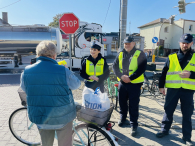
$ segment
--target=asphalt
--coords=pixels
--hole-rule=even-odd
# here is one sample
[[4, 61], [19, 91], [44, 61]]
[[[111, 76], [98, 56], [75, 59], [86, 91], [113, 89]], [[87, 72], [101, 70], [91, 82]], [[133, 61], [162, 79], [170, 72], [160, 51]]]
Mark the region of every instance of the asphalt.
[[[129, 115], [127, 119], [126, 125], [122, 128], [118, 127], [117, 123], [119, 119], [119, 106], [116, 111], [114, 109], [110, 120], [114, 122], [115, 124], [112, 131], [113, 135], [118, 138], [118, 144], [123, 146], [127, 145], [138, 146], [144, 145], [149, 146], [156, 146], [161, 145], [172, 146], [176, 146], [185, 145], [181, 138], [182, 138], [182, 116], [179, 105], [174, 114], [174, 121], [170, 131], [169, 135], [163, 138], [158, 138], [154, 135], [160, 130], [161, 121], [163, 117], [164, 111], [163, 107], [158, 104], [153, 96], [140, 96], [139, 114], [139, 118], [138, 123], [139, 121], [138, 134], [133, 138], [130, 134], [130, 126], [128, 121]], [[0, 82], [1, 80], [5, 81], [0, 85], [0, 141], [0, 146], [23, 146], [23, 144], [16, 140], [11, 133], [9, 129], [8, 123], [9, 117], [14, 110], [21, 107], [21, 102], [17, 90], [19, 86], [19, 76], [20, 75], [16, 74], [9, 77], [9, 75], [5, 77], [8, 78], [12, 77], [15, 81], [12, 83], [10, 83], [4, 79], [0, 78]], [[82, 98], [82, 91], [84, 87], [83, 81], [80, 77], [82, 84], [77, 90], [73, 90], [73, 94], [75, 101], [81, 102]], [[192, 134], [192, 141], [195, 142], [195, 111], [192, 116], [193, 129]], [[161, 62], [165, 62], [166, 58], [160, 58]], [[108, 58], [107, 60], [111, 62], [113, 59]], [[54, 145], [57, 146], [57, 142], [55, 139]], [[152, 74], [152, 72], [147, 70], [148, 74]], [[78, 76], [78, 72], [74, 73]], [[152, 62], [149, 59], [148, 62]], [[157, 58], [156, 61], [157, 63]]]

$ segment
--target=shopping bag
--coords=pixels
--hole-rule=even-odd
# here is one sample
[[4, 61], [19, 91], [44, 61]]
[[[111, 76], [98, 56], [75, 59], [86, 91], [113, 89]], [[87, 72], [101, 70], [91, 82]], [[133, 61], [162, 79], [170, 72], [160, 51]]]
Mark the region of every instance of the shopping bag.
[[94, 90], [87, 88], [89, 89], [85, 89], [88, 87], [84, 88], [82, 96], [82, 104], [84, 107], [100, 111], [105, 111], [109, 109], [110, 107], [110, 101], [107, 95], [107, 93], [101, 93], [100, 89], [98, 87], [94, 92]]

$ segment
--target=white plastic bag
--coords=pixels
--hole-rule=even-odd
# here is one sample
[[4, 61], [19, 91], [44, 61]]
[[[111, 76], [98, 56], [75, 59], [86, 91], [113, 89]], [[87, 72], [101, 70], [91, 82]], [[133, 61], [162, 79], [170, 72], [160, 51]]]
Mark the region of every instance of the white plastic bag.
[[107, 95], [107, 93], [101, 93], [101, 92], [98, 87], [95, 92], [94, 90], [93, 90], [89, 88], [85, 87], [82, 94], [82, 101], [83, 99], [82, 105], [85, 107], [96, 110], [101, 111], [105, 111], [109, 109], [110, 107], [110, 101]]

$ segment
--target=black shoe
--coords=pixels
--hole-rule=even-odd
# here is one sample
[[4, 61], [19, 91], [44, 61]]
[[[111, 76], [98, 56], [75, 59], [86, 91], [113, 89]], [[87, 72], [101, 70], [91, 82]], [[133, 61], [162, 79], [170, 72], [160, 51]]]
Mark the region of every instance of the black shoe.
[[193, 146], [193, 144], [191, 140], [189, 139], [185, 139], [183, 136], [182, 138], [185, 142], [187, 146]]
[[133, 137], [137, 135], [137, 127], [135, 128], [132, 127], [131, 130], [131, 136], [133, 136]]
[[156, 136], [156, 137], [161, 138], [169, 134], [170, 133], [166, 132], [161, 131], [157, 133]]
[[118, 121], [118, 126], [121, 127], [125, 124], [126, 118], [125, 120], [121, 119]]

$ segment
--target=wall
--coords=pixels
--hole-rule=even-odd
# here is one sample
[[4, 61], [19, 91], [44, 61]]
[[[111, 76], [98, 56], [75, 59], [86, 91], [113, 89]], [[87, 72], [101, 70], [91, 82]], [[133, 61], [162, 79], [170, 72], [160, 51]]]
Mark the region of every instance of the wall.
[[[156, 24], [156, 25], [147, 26], [143, 28], [140, 28], [140, 36], [144, 37], [145, 39], [145, 46], [147, 47], [143, 48], [148, 50], [153, 48], [152, 38], [155, 36], [159, 38], [160, 24]], [[155, 48], [157, 47], [155, 43]], [[154, 36], [154, 32], [155, 30], [155, 34]]]
[[171, 48], [169, 49], [179, 49], [180, 48], [179, 44], [179, 40], [183, 33], [183, 28], [179, 27], [178, 25], [174, 25], [173, 30], [172, 37]]
[[180, 20], [174, 21], [175, 24], [182, 28], [183, 28], [184, 22], [184, 20], [182, 19], [178, 19]]

